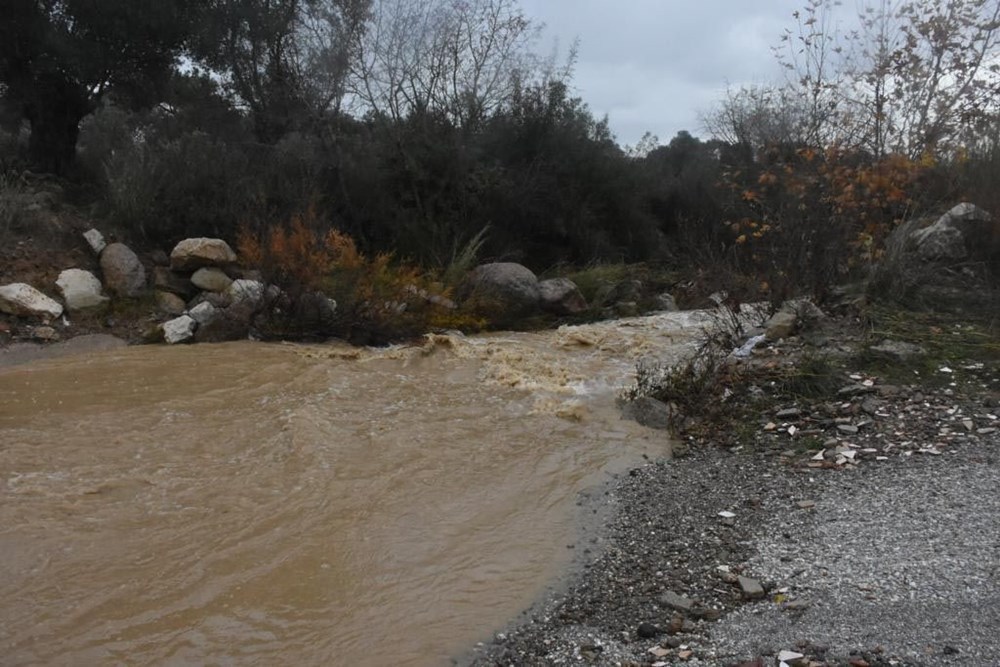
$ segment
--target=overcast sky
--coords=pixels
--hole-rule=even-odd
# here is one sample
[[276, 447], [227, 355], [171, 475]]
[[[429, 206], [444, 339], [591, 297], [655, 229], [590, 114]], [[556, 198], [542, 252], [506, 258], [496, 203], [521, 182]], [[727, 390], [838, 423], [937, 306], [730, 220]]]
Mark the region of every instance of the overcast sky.
[[722, 97], [728, 83], [735, 87], [747, 83], [763, 83], [781, 77], [771, 50], [785, 28], [793, 28], [792, 12], [803, 7], [803, 0], [521, 0], [522, 7], [531, 19], [545, 24], [543, 52], [557, 39], [564, 53], [576, 37], [581, 41], [574, 83], [577, 91], [598, 117], [607, 114], [620, 145], [633, 144], [648, 130], [659, 136], [661, 143], [666, 143], [681, 129], [703, 137], [698, 115]]

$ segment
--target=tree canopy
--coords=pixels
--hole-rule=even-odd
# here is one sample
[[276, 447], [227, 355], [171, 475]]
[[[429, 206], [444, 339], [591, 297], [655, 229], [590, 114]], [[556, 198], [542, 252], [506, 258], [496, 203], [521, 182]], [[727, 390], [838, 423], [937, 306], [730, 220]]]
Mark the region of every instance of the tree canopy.
[[34, 165], [53, 172], [64, 172], [73, 164], [79, 124], [108, 95], [124, 105], [154, 104], [170, 77], [183, 46], [190, 35], [197, 3], [192, 0], [4, 0], [4, 19], [0, 23], [0, 99], [8, 109], [8, 116], [16, 121], [27, 120], [31, 127], [30, 152]]

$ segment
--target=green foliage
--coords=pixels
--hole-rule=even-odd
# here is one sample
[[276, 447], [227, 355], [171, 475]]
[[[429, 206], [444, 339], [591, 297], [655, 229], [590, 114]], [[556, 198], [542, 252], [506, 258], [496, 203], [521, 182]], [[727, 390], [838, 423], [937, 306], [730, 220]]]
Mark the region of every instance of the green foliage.
[[18, 109], [31, 126], [30, 150], [33, 161], [41, 169], [64, 173], [73, 165], [80, 121], [95, 109], [106, 95], [141, 106], [155, 103], [173, 71], [174, 62], [193, 25], [193, 11], [197, 4], [188, 0], [159, 0], [155, 1], [107, 0], [97, 3], [87, 0], [9, 0], [4, 7], [4, 19], [0, 24], [0, 81], [4, 105]]

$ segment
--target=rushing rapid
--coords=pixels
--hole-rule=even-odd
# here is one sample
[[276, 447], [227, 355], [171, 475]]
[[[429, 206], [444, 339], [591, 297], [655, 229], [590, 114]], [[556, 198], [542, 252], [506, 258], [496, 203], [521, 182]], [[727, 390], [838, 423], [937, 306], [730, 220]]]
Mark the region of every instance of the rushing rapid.
[[431, 335], [420, 345], [373, 350], [334, 345], [239, 344], [129, 348], [0, 368], [0, 664], [157, 664], [442, 665], [511, 619], [534, 600], [567, 564], [575, 534], [575, 502], [580, 492], [642, 459], [669, 455], [666, 435], [621, 419], [613, 402], [642, 358], [671, 359], [683, 354], [700, 328], [697, 315], [677, 313], [527, 334]]

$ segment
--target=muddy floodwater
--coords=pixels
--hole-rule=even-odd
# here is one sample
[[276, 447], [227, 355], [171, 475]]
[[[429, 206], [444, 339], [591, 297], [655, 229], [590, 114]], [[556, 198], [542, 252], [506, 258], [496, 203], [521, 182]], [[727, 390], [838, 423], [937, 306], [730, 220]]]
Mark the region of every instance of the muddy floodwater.
[[579, 515], [575, 506], [580, 492], [643, 460], [669, 455], [667, 436], [621, 419], [613, 403], [641, 358], [673, 359], [688, 350], [700, 326], [696, 315], [679, 313], [526, 334], [431, 336], [422, 344], [373, 351], [342, 346], [244, 343], [182, 347], [136, 347], [0, 367], [0, 665], [108, 665], [446, 665], [508, 622], [542, 593], [569, 563]]

